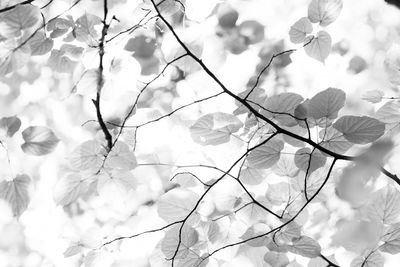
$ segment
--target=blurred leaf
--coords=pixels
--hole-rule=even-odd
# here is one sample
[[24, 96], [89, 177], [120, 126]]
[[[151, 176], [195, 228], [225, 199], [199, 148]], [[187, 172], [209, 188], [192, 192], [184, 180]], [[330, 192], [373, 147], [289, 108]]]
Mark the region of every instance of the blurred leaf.
[[263, 40], [264, 38], [264, 25], [263, 25], [257, 21], [253, 20], [247, 20], [249, 21], [244, 21], [238, 26], [239, 34], [244, 37], [245, 37], [245, 43], [248, 44], [255, 44]]
[[372, 91], [367, 91], [364, 95], [363, 93], [362, 99], [372, 103], [378, 103], [382, 101], [382, 96], [383, 98], [384, 94], [382, 91], [378, 90], [370, 90]]
[[70, 257], [76, 255], [83, 252], [83, 247], [81, 245], [77, 244], [71, 244], [65, 251], [63, 254], [65, 258]]
[[134, 52], [134, 57], [143, 58], [147, 58], [152, 57], [156, 49], [156, 40], [152, 38], [145, 35], [140, 35], [133, 38], [129, 39], [124, 48], [126, 50], [130, 52]]
[[22, 150], [26, 153], [31, 155], [40, 156], [48, 154], [53, 151], [60, 140], [56, 137], [52, 130], [46, 127], [40, 126], [31, 126], [27, 128], [21, 133], [25, 142], [21, 146]]
[[286, 254], [272, 251], [268, 251], [264, 256], [264, 261], [267, 263], [271, 266], [278, 267], [284, 267], [288, 265], [289, 264], [289, 260]]
[[379, 250], [383, 252], [389, 253], [393, 255], [400, 253], [400, 223], [396, 223], [392, 225], [385, 231], [385, 232], [382, 238], [383, 244], [379, 246]]
[[18, 217], [26, 210], [28, 206], [30, 201], [29, 192], [29, 188], [31, 181], [28, 175], [24, 174], [16, 176], [13, 180], [7, 181], [2, 181], [0, 184], [0, 197], [6, 201], [11, 205], [12, 211], [14, 216]]
[[291, 42], [296, 43], [294, 44], [302, 43], [305, 39], [307, 34], [308, 34], [312, 33], [313, 29], [313, 27], [308, 18], [304, 17], [303, 17], [293, 24], [290, 29], [289, 34]]
[[325, 90], [318, 93], [313, 97], [309, 101], [307, 107], [307, 115], [312, 118], [316, 119], [320, 119], [325, 117], [329, 119], [333, 119], [337, 118], [339, 110], [344, 107], [346, 96], [345, 92], [340, 89], [333, 88], [329, 88]]
[[60, 179], [56, 184], [54, 194], [54, 198], [57, 204], [65, 206], [75, 201], [84, 193], [89, 189], [88, 181], [85, 181], [80, 174], [74, 173], [65, 176]]
[[383, 267], [385, 262], [383, 257], [378, 251], [374, 251], [366, 250], [362, 255], [357, 257], [351, 262], [350, 267]]
[[328, 32], [324, 31], [319, 31], [316, 36], [307, 36], [304, 42], [304, 49], [307, 55], [323, 63], [324, 63], [325, 59], [329, 56], [331, 49], [332, 40]]
[[333, 125], [334, 128], [343, 134], [344, 137], [349, 141], [356, 144], [366, 144], [375, 141], [384, 134], [385, 130], [385, 124], [378, 120], [370, 117], [364, 116], [361, 117], [357, 116], [343, 116], [336, 121]]
[[320, 25], [324, 27], [330, 24], [335, 21], [338, 17], [343, 7], [343, 5], [342, 0], [311, 0], [313, 1], [309, 4], [308, 11], [308, 16], [311, 22], [315, 23], [319, 23]]
[[317, 241], [309, 237], [305, 236], [299, 236], [301, 237], [293, 239], [293, 243], [290, 247], [289, 245], [289, 250], [293, 253], [306, 257], [310, 258], [314, 258], [319, 256], [321, 252], [321, 248]]
[[282, 141], [275, 139], [271, 139], [267, 143], [260, 146], [250, 152], [247, 158], [250, 166], [254, 168], [262, 169], [266, 169], [272, 167], [276, 163], [277, 163], [280, 157], [280, 154], [284, 147], [284, 143]]
[[199, 197], [197, 194], [191, 191], [187, 190], [179, 189], [180, 188], [169, 191], [160, 197], [157, 210], [160, 217], [166, 221], [167, 223], [171, 223], [180, 220], [184, 219], [195, 206]]
[[390, 82], [393, 86], [399, 86], [400, 84], [400, 45], [398, 44], [393, 44], [387, 52], [384, 63], [385, 70], [387, 75]]
[[190, 127], [190, 131], [192, 139], [196, 142], [202, 145], [217, 145], [229, 142], [231, 134], [237, 132], [244, 124], [235, 116], [225, 113], [219, 112], [214, 113], [205, 115], [200, 118]]
[[236, 23], [238, 19], [239, 15], [238, 11], [237, 11], [228, 4], [220, 4], [218, 8], [217, 14], [218, 20], [219, 25], [224, 28], [231, 28], [235, 27]]
[[4, 117], [0, 119], [0, 129], [2, 129], [8, 137], [11, 137], [20, 129], [21, 123], [20, 119], [16, 116], [11, 116], [13, 117]]

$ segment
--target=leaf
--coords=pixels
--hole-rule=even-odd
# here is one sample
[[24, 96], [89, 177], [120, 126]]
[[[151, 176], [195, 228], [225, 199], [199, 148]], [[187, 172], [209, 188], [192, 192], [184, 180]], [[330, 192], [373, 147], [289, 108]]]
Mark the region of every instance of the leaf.
[[63, 44], [60, 49], [60, 51], [64, 52], [66, 56], [68, 56], [75, 59], [79, 59], [82, 55], [85, 49], [83, 47], [77, 46], [70, 44]]
[[284, 182], [278, 182], [280, 183], [270, 184], [269, 183], [268, 188], [266, 194], [266, 198], [274, 205], [280, 205], [284, 203], [287, 203], [290, 198], [290, 186], [288, 183]]
[[22, 31], [30, 28], [34, 26], [39, 20], [40, 16], [40, 12], [39, 8], [33, 5], [18, 5], [11, 10], [7, 12], [2, 16], [0, 16], [0, 21], [4, 22], [9, 31], [12, 31], [14, 36], [20, 36]]
[[340, 89], [333, 88], [329, 88], [325, 90], [318, 93], [313, 97], [309, 100], [307, 108], [307, 116], [315, 119], [319, 119], [324, 118], [333, 119], [337, 118], [339, 110], [344, 107], [346, 96], [345, 92]]
[[2, 129], [8, 137], [12, 137], [20, 128], [21, 124], [21, 120], [16, 116], [11, 116], [13, 117], [4, 117], [0, 119], [0, 129]]
[[240, 34], [240, 36], [243, 36], [245, 41], [246, 45], [251, 44], [255, 44], [263, 40], [264, 38], [264, 24], [263, 26], [260, 22], [253, 20], [247, 20], [245, 21], [244, 21], [238, 26], [238, 30]]
[[197, 180], [195, 175], [189, 172], [182, 172], [174, 175], [170, 180], [171, 181], [180, 185], [180, 186], [185, 188], [197, 186], [199, 184]]
[[325, 59], [329, 56], [331, 49], [332, 40], [328, 32], [324, 31], [319, 31], [316, 36], [307, 36], [304, 42], [304, 49], [307, 55], [323, 63], [324, 63]]
[[272, 251], [268, 251], [264, 256], [264, 261], [267, 263], [271, 266], [278, 267], [284, 267], [288, 265], [289, 264], [289, 260], [286, 254]]
[[279, 231], [277, 232], [276, 237], [279, 241], [281, 243], [289, 243], [293, 241], [295, 239], [299, 239], [301, 236], [301, 226], [299, 225], [295, 222], [291, 222], [285, 226]]
[[54, 198], [57, 204], [65, 206], [75, 201], [84, 193], [89, 189], [89, 185], [87, 181], [85, 181], [79, 173], [73, 173], [63, 177], [57, 182], [54, 193]]
[[303, 97], [301, 95], [293, 93], [280, 93], [282, 94], [275, 95], [267, 98], [263, 105], [264, 109], [262, 109], [260, 113], [264, 115], [265, 117], [274, 119], [286, 126], [293, 126], [297, 124], [296, 120], [293, 117], [295, 108], [303, 101]]
[[369, 204], [366, 208], [367, 216], [372, 219], [376, 219], [385, 224], [390, 224], [398, 221], [400, 213], [400, 205], [397, 204], [400, 202], [400, 192], [394, 188], [388, 186], [382, 189], [381, 189], [373, 194], [372, 198]]
[[393, 44], [387, 52], [384, 62], [384, 66], [386, 74], [390, 82], [393, 86], [399, 86], [400, 84], [400, 45], [398, 44]]
[[[245, 233], [240, 237], [242, 240], [249, 240], [246, 243], [247, 244], [252, 247], [262, 247], [269, 243], [271, 238], [267, 235], [262, 236], [257, 238], [253, 238], [259, 235], [261, 235], [269, 231], [271, 229], [270, 228], [267, 224], [263, 223], [256, 223], [247, 229]], [[250, 240], [247, 239], [252, 239]]]
[[115, 187], [118, 191], [116, 192], [125, 192], [125, 193], [130, 191], [136, 189], [137, 185], [137, 181], [136, 180], [132, 173], [126, 170], [115, 169], [111, 169], [111, 171], [106, 171], [108, 172], [104, 173], [98, 177], [97, 188], [98, 192], [101, 192], [102, 189], [107, 186], [110, 187]]
[[[241, 98], [245, 98], [250, 91], [252, 93], [248, 96], [247, 101], [248, 99], [248, 104], [252, 106], [253, 108], [258, 109], [259, 107], [257, 104], [262, 105], [265, 101], [267, 97], [265, 90], [261, 88], [258, 87], [253, 90], [250, 88], [242, 92], [237, 95]], [[238, 107], [237, 109], [233, 111], [233, 114], [236, 115], [243, 114], [248, 112], [248, 109], [238, 101], [236, 100], [235, 99], [235, 103]], [[254, 103], [258, 103], [256, 104], [252, 104]]]
[[54, 71], [62, 73], [66, 73], [70, 72], [74, 69], [77, 64], [77, 61], [74, 61], [65, 55], [65, 52], [60, 50], [52, 50], [48, 62], [49, 65]]
[[217, 222], [213, 221], [210, 221], [210, 224], [207, 233], [207, 237], [210, 242], [213, 243], [217, 242], [221, 235], [221, 230]]
[[46, 37], [44, 33], [40, 31], [39, 31], [30, 39], [28, 43], [30, 48], [31, 54], [33, 56], [40, 55], [44, 55], [51, 51], [53, 47], [54, 41], [51, 39]]
[[190, 128], [191, 138], [196, 142], [202, 145], [216, 145], [225, 143], [230, 141], [230, 135], [238, 131], [244, 124], [235, 116], [226, 113], [218, 112], [215, 113], [207, 114], [198, 119]]
[[396, 223], [392, 225], [391, 225], [389, 229], [387, 230], [382, 238], [383, 243], [379, 248], [380, 251], [392, 254], [393, 255], [400, 253], [400, 223]]
[[21, 68], [26, 64], [28, 63], [30, 57], [30, 53], [29, 49], [24, 46], [20, 48], [19, 49], [10, 51], [5, 57], [0, 57], [0, 75], [5, 75], [10, 73]]
[[94, 69], [89, 69], [85, 70], [76, 84], [73, 91], [80, 95], [88, 95], [96, 93], [97, 89], [97, 82], [99, 77], [99, 73], [97, 68], [92, 68]]
[[240, 179], [244, 184], [253, 185], [257, 185], [263, 182], [264, 178], [263, 174], [260, 170], [250, 167], [249, 167], [242, 169], [242, 170], [240, 174]]
[[278, 162], [272, 167], [272, 171], [276, 174], [280, 176], [294, 177], [298, 174], [299, 170], [295, 165], [294, 162], [294, 156], [285, 154], [283, 156], [282, 154]]
[[21, 133], [25, 142], [21, 146], [22, 150], [26, 153], [31, 155], [40, 156], [48, 154], [52, 152], [55, 148], [59, 141], [59, 140], [56, 136], [51, 129], [41, 126], [31, 126], [27, 128]]
[[73, 256], [78, 254], [82, 252], [83, 252], [83, 247], [81, 245], [77, 244], [71, 244], [65, 251], [63, 254], [65, 258]]
[[177, 259], [182, 259], [186, 257], [189, 253], [189, 249], [197, 243], [199, 236], [196, 230], [188, 225], [184, 225], [180, 232], [181, 225], [180, 224], [172, 226], [166, 233], [161, 243], [161, 249], [164, 254], [166, 258], [170, 259], [174, 256], [179, 244], [178, 252], [175, 257]]
[[102, 23], [101, 18], [95, 15], [88, 13], [86, 13], [80, 17], [76, 20], [75, 25], [74, 32], [76, 40], [78, 41], [87, 43], [89, 45], [97, 45], [98, 40], [97, 42], [98, 35], [94, 27], [94, 26]]
[[311, 0], [313, 1], [309, 4], [308, 11], [308, 16], [311, 22], [315, 23], [319, 23], [320, 25], [324, 27], [330, 24], [336, 20], [340, 14], [341, 10], [342, 10], [343, 6], [342, 0]]
[[9, 181], [2, 181], [0, 184], [0, 198], [1, 198], [8, 202], [11, 206], [14, 216], [19, 217], [27, 208], [30, 201], [29, 192], [29, 188], [31, 181], [28, 175], [24, 174], [16, 176], [13, 180]]
[[184, 219], [195, 206], [199, 197], [196, 193], [188, 190], [178, 189], [173, 190], [169, 191], [160, 197], [157, 210], [160, 217], [168, 223], [172, 223], [172, 222]]
[[293, 253], [306, 257], [310, 258], [314, 258], [319, 256], [321, 252], [321, 248], [317, 241], [309, 237], [305, 236], [300, 236], [300, 237], [293, 240], [293, 245], [289, 246], [289, 250]]
[[382, 91], [378, 90], [370, 90], [372, 91], [367, 91], [367, 92], [363, 94], [362, 99], [372, 103], [377, 103], [381, 102], [384, 95], [384, 93]]
[[307, 34], [311, 33], [313, 31], [313, 27], [308, 18], [304, 17], [303, 17], [293, 24], [290, 29], [289, 34], [291, 42], [296, 43], [294, 44], [302, 43], [305, 39]]
[[308, 176], [313, 172], [318, 169], [324, 166], [326, 162], [326, 156], [324, 155], [318, 150], [311, 151], [311, 149], [309, 148], [302, 148], [298, 150], [297, 149], [294, 159], [295, 165], [301, 170], [305, 172], [308, 170], [307, 176], [308, 174]]
[[396, 100], [397, 101], [390, 101], [386, 103], [380, 108], [377, 110], [376, 114], [376, 118], [381, 121], [385, 123], [399, 123], [400, 121], [400, 101]]
[[156, 41], [155, 39], [145, 35], [140, 35], [133, 38], [129, 39], [124, 48], [126, 50], [130, 52], [134, 52], [134, 57], [143, 58], [148, 58], [152, 57], [156, 49]]
[[111, 151], [110, 151], [104, 164], [105, 168], [123, 170], [127, 170], [125, 171], [131, 170], [135, 168], [137, 164], [136, 159], [133, 153], [127, 144], [121, 141], [120, 141], [116, 143], [115, 143]]
[[327, 267], [327, 262], [323, 259], [319, 257], [320, 258], [314, 258], [310, 260], [307, 266], [308, 267]]
[[104, 148], [101, 143], [95, 140], [91, 140], [83, 143], [74, 150], [71, 155], [69, 159], [69, 164], [70, 162], [71, 167], [77, 170], [91, 170], [98, 171], [102, 165], [106, 152]]
[[361, 117], [357, 116], [343, 116], [336, 121], [333, 125], [334, 128], [343, 134], [344, 137], [349, 141], [356, 144], [366, 144], [375, 141], [384, 134], [385, 130], [385, 124], [378, 120], [370, 117], [364, 116]]
[[247, 158], [249, 165], [254, 168], [262, 169], [266, 169], [272, 167], [276, 163], [277, 163], [280, 157], [280, 152], [284, 149], [284, 144], [281, 140], [275, 139], [270, 139], [267, 143], [260, 146], [250, 152]]
[[332, 127], [328, 127], [328, 128], [323, 129], [319, 132], [319, 136], [322, 140], [319, 144], [323, 147], [324, 147], [331, 151], [341, 154], [345, 152], [353, 146], [352, 142], [347, 141], [343, 134]]
[[357, 257], [351, 262], [350, 267], [383, 267], [384, 265], [384, 259], [382, 255], [377, 251], [370, 251], [366, 250], [362, 255]]

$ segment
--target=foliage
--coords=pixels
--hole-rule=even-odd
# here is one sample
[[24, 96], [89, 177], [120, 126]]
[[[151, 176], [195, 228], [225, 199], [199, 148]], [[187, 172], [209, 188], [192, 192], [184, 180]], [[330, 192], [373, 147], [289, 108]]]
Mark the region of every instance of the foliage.
[[[43, 203], [65, 221], [65, 232], [54, 239], [62, 243], [63, 261], [48, 263], [57, 266], [131, 266], [132, 262], [140, 266], [258, 266], [307, 266], [384, 266], [386, 258], [400, 253], [400, 200], [398, 170], [390, 163], [395, 161], [400, 120], [398, 96], [386, 96], [383, 90], [372, 88], [354, 100], [336, 82], [313, 94], [297, 91], [290, 86], [292, 62], [305, 53], [308, 65], [317, 64], [318, 68], [328, 68], [331, 57], [344, 58], [348, 50], [343, 42], [333, 43], [336, 39], [333, 27], [346, 7], [341, 0], [310, 0], [303, 12], [285, 32], [284, 39], [277, 41], [270, 37], [267, 23], [250, 17], [239, 9], [261, 3], [243, 0], [207, 3], [204, 14], [195, 12], [198, 2], [170, 0], [122, 1], [47, 1], [0, 2], [0, 84], [12, 89], [4, 103], [12, 110], [0, 118], [0, 142], [3, 153], [0, 188], [1, 208], [8, 211], [14, 219], [4, 220], [4, 225], [16, 228], [29, 225], [28, 220], [39, 220], [36, 210]], [[386, 73], [388, 86], [398, 92], [400, 47], [395, 44], [388, 51], [382, 66]], [[367, 60], [354, 54], [348, 62], [352, 77], [368, 70]], [[349, 107], [364, 100], [365, 107], [384, 102], [374, 113], [356, 114]], [[26, 254], [34, 244], [22, 244], [19, 266], [36, 266]], [[237, 57], [244, 61], [241, 66], [231, 66]], [[51, 262], [48, 255], [38, 255], [42, 262]], [[48, 171], [53, 178], [46, 180], [41, 174]], [[344, 248], [351, 258], [339, 252], [339, 247]], [[50, 187], [52, 191], [51, 200], [44, 189]], [[42, 89], [29, 95], [29, 89]], [[79, 224], [90, 224], [90, 229], [84, 228]]]

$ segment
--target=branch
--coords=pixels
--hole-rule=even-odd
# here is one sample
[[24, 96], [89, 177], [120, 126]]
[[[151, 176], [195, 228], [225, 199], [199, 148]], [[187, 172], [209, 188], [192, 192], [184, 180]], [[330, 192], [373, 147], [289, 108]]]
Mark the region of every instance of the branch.
[[112, 137], [103, 119], [101, 112], [100, 104], [101, 96], [101, 91], [104, 84], [103, 70], [104, 72], [103, 59], [105, 54], [105, 50], [104, 46], [105, 40], [109, 26], [107, 23], [108, 7], [108, 0], [104, 0], [103, 4], [103, 8], [104, 16], [102, 21], [103, 25], [101, 36], [99, 44], [99, 63], [98, 72], [97, 87], [96, 100], [92, 99], [94, 106], [95, 104], [97, 119], [99, 124], [105, 136], [106, 142], [107, 140], [107, 145], [108, 151], [111, 151], [113, 145], [112, 141]]
[[326, 177], [321, 185], [317, 190], [311, 197], [300, 209], [295, 215], [286, 222], [277, 227], [276, 227], [265, 233], [237, 242], [226, 245], [219, 248], [208, 254], [209, 255], [202, 260], [204, 260], [210, 257], [220, 251], [227, 248], [232, 247], [246, 243], [250, 241], [258, 238], [263, 237], [283, 228], [284, 227], [294, 221], [299, 215], [308, 205], [320, 192], [328, 181], [331, 174], [334, 166], [337, 160], [338, 159], [334, 159], [327, 173]]
[[20, 5], [30, 4], [31, 3], [35, 1], [36, 0], [27, 0], [22, 2], [21, 2], [17, 4], [10, 6], [0, 9], [0, 13], [3, 13], [13, 9]]
[[[311, 140], [296, 134], [279, 126], [278, 124], [267, 118], [250, 105], [249, 103], [229, 90], [203, 62], [202, 60], [195, 55], [181, 39], [176, 32], [172, 26], [161, 13], [157, 5], [153, 0], [149, 0], [152, 2], [153, 6], [159, 17], [164, 23], [174, 36], [176, 40], [185, 51], [193, 60], [199, 64], [201, 68], [205, 71], [207, 75], [211, 78], [220, 86], [223, 91], [237, 101], [244, 105], [252, 114], [268, 123], [272, 127], [279, 133], [284, 134], [306, 143], [321, 151], [337, 160], [356, 161], [359, 157], [339, 154], [330, 150]], [[396, 175], [392, 174], [385, 170], [383, 173], [390, 178], [400, 185], [400, 179]]]
[[328, 267], [340, 267], [340, 266], [336, 264], [331, 261], [326, 257], [324, 255], [320, 254], [320, 257], [328, 263]]
[[113, 243], [121, 240], [134, 238], [145, 234], [153, 233], [164, 230], [176, 224], [182, 223], [182, 221], [177, 221], [156, 229], [149, 230], [142, 232], [129, 236], [122, 236], [114, 239], [102, 244], [99, 248], [109, 245]]
[[[210, 185], [200, 197], [193, 208], [192, 209], [185, 218], [184, 218], [179, 230], [178, 243], [175, 251], [173, 255], [170, 259], [167, 259], [172, 261], [172, 267], [174, 266], [175, 257], [176, 257], [182, 242], [182, 230], [185, 223], [192, 214], [193, 214], [200, 204], [202, 200], [215, 185], [228, 175], [231, 170], [244, 158], [246, 157], [248, 153], [249, 153], [255, 149], [263, 145], [273, 138], [273, 137], [277, 135], [279, 133], [275, 133], [270, 136], [270, 137], [256, 145], [251, 148], [247, 149], [246, 152], [235, 161], [226, 172], [223, 173], [215, 182]], [[277, 216], [276, 214], [271, 211], [268, 211], [273, 215]]]

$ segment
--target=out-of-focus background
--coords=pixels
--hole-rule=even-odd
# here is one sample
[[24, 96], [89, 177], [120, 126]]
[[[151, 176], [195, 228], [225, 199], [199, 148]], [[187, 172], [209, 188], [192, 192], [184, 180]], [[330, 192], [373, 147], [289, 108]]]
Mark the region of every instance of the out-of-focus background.
[[[98, 244], [104, 237], [128, 235], [163, 225], [154, 205], [145, 204], [157, 199], [169, 185], [172, 169], [158, 166], [143, 166], [132, 171], [138, 183], [135, 191], [122, 191], [118, 188], [106, 187], [98, 194], [63, 207], [54, 202], [54, 190], [59, 179], [68, 171], [65, 166], [69, 155], [77, 145], [94, 137], [98, 131], [92, 99], [96, 89], [87, 81], [78, 80], [84, 69], [96, 68], [98, 64], [98, 52], [83, 45], [85, 52], [75, 58], [76, 66], [68, 73], [57, 73], [48, 62], [48, 56], [30, 58], [24, 65], [13, 73], [0, 78], [0, 117], [16, 115], [22, 120], [22, 128], [32, 125], [45, 125], [51, 127], [60, 141], [55, 151], [48, 156], [34, 157], [22, 153], [19, 145], [23, 142], [21, 134], [7, 141], [8, 151], [0, 148], [0, 180], [8, 179], [16, 174], [28, 173], [33, 181], [29, 208], [16, 220], [7, 202], [0, 200], [0, 266], [13, 267], [55, 267], [80, 266], [81, 260], [78, 256], [65, 258], [63, 254], [73, 241]], [[400, 43], [400, 10], [382, 0], [344, 1], [344, 7], [338, 19], [326, 28], [332, 37], [333, 48], [328, 58], [322, 63], [307, 56], [301, 46], [289, 42], [289, 29], [299, 18], [307, 16], [308, 0], [231, 0], [226, 2], [239, 12], [238, 21], [255, 20], [264, 26], [265, 41], [254, 46], [240, 47], [240, 39], [219, 37], [216, 16], [209, 16], [216, 13], [217, 3], [225, 1], [207, 0], [186, 0], [186, 16], [180, 25], [188, 43], [202, 43], [202, 59], [235, 94], [244, 91], [263, 62], [258, 53], [262, 45], [266, 50], [276, 52], [286, 49], [299, 48], [289, 56], [292, 63], [285, 62], [289, 57], [278, 58], [260, 85], [270, 95], [285, 92], [294, 92], [308, 98], [329, 87], [341, 88], [347, 95], [346, 105], [340, 114], [371, 115], [383, 104], [372, 104], [360, 99], [364, 93], [371, 90], [382, 90], [387, 97], [400, 97], [400, 92], [388, 82], [383, 63], [387, 52], [394, 43]], [[192, 141], [187, 128], [203, 114], [218, 111], [231, 113], [236, 107], [233, 101], [224, 96], [188, 108], [166, 119], [142, 128], [137, 132], [136, 147], [137, 158], [148, 158], [147, 162], [183, 164], [210, 160], [225, 168], [234, 157], [238, 147], [235, 142], [216, 147], [202, 147]], [[106, 44], [105, 62], [107, 79], [103, 93], [102, 111], [106, 119], [118, 123], [146, 81], [154, 77], [159, 62], [143, 62], [122, 52], [131, 35], [124, 34]], [[204, 73], [198, 72], [172, 82], [169, 77], [183, 75], [171, 67], [141, 99], [138, 111], [126, 124], [134, 125], [159, 116], [196, 99], [221, 91]], [[122, 242], [121, 247], [110, 247], [110, 253], [104, 256], [98, 266], [149, 266], [149, 257], [162, 232]], [[115, 15], [119, 20], [110, 30], [109, 37], [137, 23], [145, 13], [136, 7], [143, 2], [138, 0], [110, 0], [110, 16]], [[352, 238], [367, 242], [361, 235], [376, 228], [361, 229], [362, 224], [354, 223], [334, 238], [339, 246], [328, 251], [345, 267], [356, 254], [340, 247], [346, 242], [346, 231], [355, 233]], [[66, 13], [76, 18], [86, 13], [102, 15], [102, 1], [83, 0]], [[55, 0], [44, 11], [46, 18], [56, 16], [71, 6], [73, 0]], [[176, 52], [176, 44], [170, 34], [166, 34], [162, 45], [157, 45], [157, 53], [167, 58]], [[352, 216], [351, 209], [344, 203], [334, 199], [330, 205], [335, 206], [335, 218]], [[248, 255], [234, 258], [229, 266], [261, 266]], [[322, 248], [332, 241], [332, 232], [322, 230], [323, 224], [309, 231], [315, 233], [321, 230]], [[393, 156], [387, 166], [395, 173], [400, 173], [399, 156]], [[386, 255], [386, 266], [398, 266], [400, 255]], [[330, 223], [330, 214], [318, 209], [317, 220]], [[0, 9], [19, 2], [0, 0]], [[49, 1], [39, 0], [33, 4], [42, 6]], [[195, 67], [187, 61], [188, 74]], [[119, 61], [123, 62], [115, 69], [109, 67]], [[396, 146], [392, 154], [399, 155], [400, 151]], [[298, 263], [307, 264], [307, 260], [299, 258]], [[62, 42], [58, 40], [53, 46], [60, 47]]]

